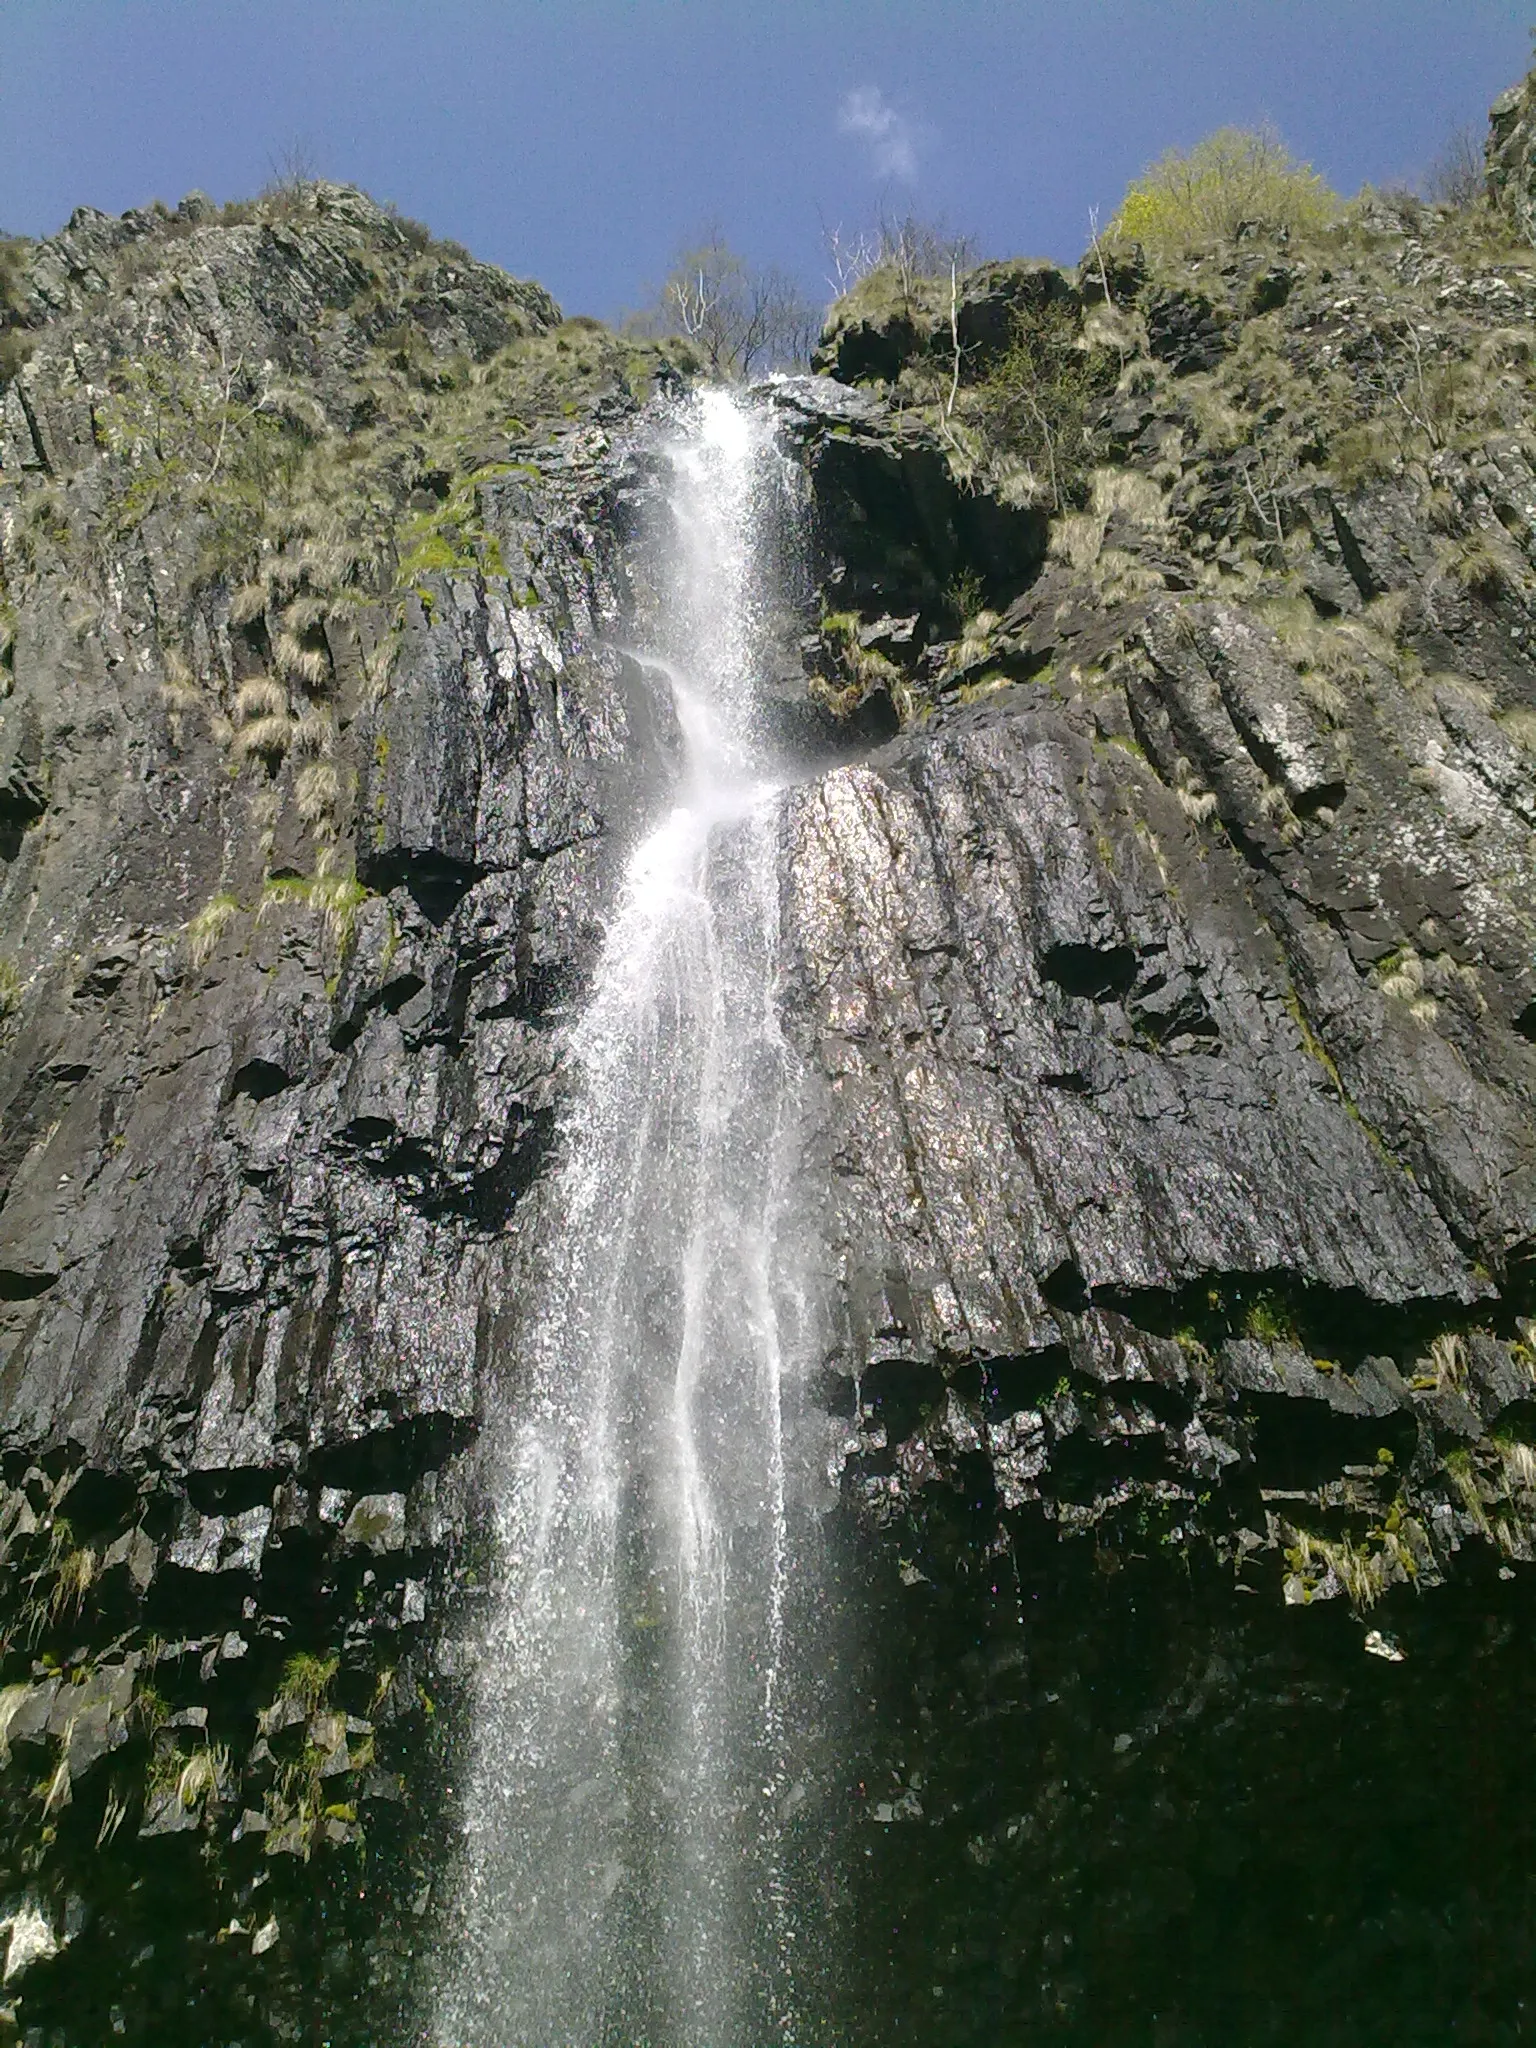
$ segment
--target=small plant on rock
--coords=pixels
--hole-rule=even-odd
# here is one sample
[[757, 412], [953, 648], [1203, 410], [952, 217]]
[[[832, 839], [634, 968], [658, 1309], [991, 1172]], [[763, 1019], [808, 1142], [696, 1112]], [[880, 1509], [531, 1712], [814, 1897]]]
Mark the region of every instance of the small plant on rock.
[[326, 1701], [340, 1661], [334, 1656], [323, 1658], [307, 1652], [298, 1652], [289, 1658], [283, 1669], [280, 1686], [280, 1695], [297, 1703], [310, 1713], [318, 1712]]
[[242, 907], [230, 892], [218, 892], [189, 921], [184, 930], [193, 965], [202, 966], [215, 951], [224, 928]]
[[1242, 1331], [1248, 1337], [1267, 1344], [1293, 1344], [1297, 1342], [1297, 1329], [1294, 1317], [1281, 1299], [1273, 1293], [1266, 1291], [1257, 1295], [1246, 1307]]
[[866, 647], [860, 639], [861, 622], [858, 613], [827, 613], [821, 619], [821, 643], [832, 675], [814, 677], [811, 685], [837, 717], [849, 717], [868, 696], [883, 689], [889, 692], [900, 716], [905, 719], [912, 707], [910, 689], [898, 667], [874, 648]]
[[182, 1766], [176, 1781], [176, 1792], [182, 1806], [189, 1809], [210, 1800], [217, 1800], [229, 1771], [229, 1751], [224, 1746], [206, 1746], [193, 1752]]

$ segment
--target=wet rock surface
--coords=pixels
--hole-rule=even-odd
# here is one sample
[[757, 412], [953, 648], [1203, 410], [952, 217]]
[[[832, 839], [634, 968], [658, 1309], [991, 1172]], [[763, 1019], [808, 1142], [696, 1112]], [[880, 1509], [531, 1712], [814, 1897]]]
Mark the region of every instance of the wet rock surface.
[[[845, 1315], [846, 1503], [887, 1530], [954, 1529], [954, 1561], [1044, 1527], [1104, 1546], [1201, 1541], [1271, 1599], [1354, 1605], [1440, 1581], [1466, 1549], [1529, 1556], [1536, 1168], [1531, 1025], [1535, 678], [1526, 654], [1536, 581], [1517, 432], [1532, 393], [1502, 353], [1503, 312], [1532, 289], [1530, 259], [1497, 223], [1372, 204], [1314, 244], [1197, 252], [1179, 278], [1095, 255], [1054, 301], [1075, 308], [1082, 348], [1119, 351], [1115, 387], [1096, 416], [1098, 466], [1085, 466], [1008, 591], [974, 548], [970, 581], [925, 588], [894, 565], [889, 592], [862, 583], [870, 520], [820, 491], [826, 607], [814, 653], [838, 706], [896, 705], [900, 734], [791, 796], [784, 825], [791, 1017], [829, 1092], [820, 1146], [836, 1193], [830, 1260]], [[959, 354], [953, 384], [935, 387], [926, 360], [952, 332], [947, 290], [860, 291], [830, 331], [827, 359], [857, 386], [804, 428], [812, 475], [836, 477], [870, 441], [915, 475], [924, 434], [1023, 523], [1064, 473], [1031, 476], [983, 439], [998, 418], [995, 353]], [[1459, 394], [1401, 438], [1384, 421], [1426, 346]], [[916, 523], [883, 509], [887, 535]]]

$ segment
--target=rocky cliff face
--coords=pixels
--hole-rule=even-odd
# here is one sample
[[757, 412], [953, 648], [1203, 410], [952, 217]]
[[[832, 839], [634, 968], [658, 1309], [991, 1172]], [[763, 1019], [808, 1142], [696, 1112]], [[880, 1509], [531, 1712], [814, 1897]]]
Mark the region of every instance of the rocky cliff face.
[[[562, 1018], [581, 987], [624, 835], [667, 773], [668, 722], [615, 645], [648, 598], [638, 513], [651, 489], [649, 403], [694, 368], [684, 350], [616, 339], [339, 186], [230, 209], [75, 219], [10, 266], [0, 428], [0, 1362], [3, 1882], [18, 2023], [71, 2039], [382, 2038], [426, 1911], [458, 1690], [451, 1619], [477, 1598], [474, 1438], [513, 1348], [520, 1260], [559, 1097]], [[826, 1396], [844, 1422], [843, 1513], [929, 1586], [1078, 1537], [1107, 1568], [1150, 1552], [1203, 1557], [1272, 1603], [1372, 1606], [1456, 1572], [1467, 1553], [1529, 1561], [1536, 1508], [1536, 912], [1536, 483], [1529, 434], [1536, 260], [1493, 223], [1376, 201], [1304, 248], [1253, 236], [1158, 275], [1126, 253], [1081, 269], [989, 264], [962, 286], [876, 278], [834, 314], [816, 376], [770, 390], [816, 506], [819, 599], [780, 691], [808, 771], [784, 809], [786, 1016], [825, 1079], [819, 1135], [842, 1333]], [[999, 395], [1024, 333], [1048, 432], [1011, 434]]]
[[[958, 641], [914, 586], [900, 632], [860, 610], [836, 635], [884, 654], [878, 680], [917, 709], [909, 737], [808, 789], [795, 807], [790, 912], [803, 960], [802, 1006], [834, 1082], [833, 1153], [847, 1186], [850, 1341], [882, 1454], [866, 1481], [872, 1505], [990, 1448], [1004, 1503], [1090, 1524], [1147, 1487], [1127, 1478], [1125, 1440], [1139, 1439], [1160, 1511], [1182, 1525], [1209, 1483], [1264, 1479], [1263, 1414], [1298, 1398], [1339, 1419], [1338, 1486], [1376, 1530], [1328, 1537], [1250, 1499], [1231, 1538], [1236, 1558], [1283, 1543], [1292, 1598], [1434, 1576], [1466, 1533], [1486, 1522], [1487, 1429], [1531, 1392], [1533, 953], [1529, 506], [1524, 345], [1508, 322], [1536, 281], [1524, 259], [1470, 265], [1424, 235], [1437, 224], [1378, 211], [1307, 254], [1262, 249], [1195, 263], [1183, 294], [1214, 355], [1157, 354], [1167, 283], [1096, 280], [1077, 317], [1113, 335], [1125, 360], [1096, 428], [1122, 459], [1083, 478], [1079, 506], [1052, 519], [1045, 564], [1012, 599], [991, 569]], [[1111, 1454], [1088, 1494], [1056, 1496], [1049, 1474], [1064, 1438], [1087, 1436]], [[898, 1410], [917, 1400], [933, 1420], [900, 1451], [878, 1412], [885, 1374]], [[992, 1386], [992, 1359], [1024, 1372], [1025, 1402]], [[1459, 1463], [1419, 1500], [1442, 1433]], [[841, 361], [866, 325], [855, 305], [828, 350]], [[890, 439], [875, 405], [842, 433]], [[980, 282], [1034, 294], [1038, 268]], [[964, 1394], [947, 1360], [981, 1366]], [[1365, 1466], [1341, 1446], [1375, 1433]]]
[[[316, 1857], [347, 1863], [333, 1911], [364, 1928], [370, 1886], [426, 1883], [389, 1859], [432, 1805], [431, 1718], [451, 1679], [422, 1650], [466, 1515], [457, 1478], [501, 1339], [519, 1196], [537, 1176], [550, 1122], [561, 1004], [579, 980], [603, 901], [601, 839], [634, 802], [666, 736], [606, 641], [628, 595], [623, 548], [646, 463], [621, 443], [645, 393], [676, 374], [663, 349], [620, 344], [349, 191], [323, 186], [256, 211], [75, 220], [27, 257], [20, 305], [28, 362], [4, 390], [3, 1043], [0, 1047], [6, 1683], [0, 1737], [18, 1794], [6, 1811], [13, 1965], [79, 1933], [68, 1974], [32, 1971], [26, 2010], [64, 2013], [73, 2038], [180, 2025], [273, 2026], [315, 1997], [315, 1947], [347, 1948], [313, 1920]], [[169, 1962], [156, 1928], [165, 1876], [185, 1885], [189, 1945]], [[324, 1996], [389, 1973], [377, 1954]]]

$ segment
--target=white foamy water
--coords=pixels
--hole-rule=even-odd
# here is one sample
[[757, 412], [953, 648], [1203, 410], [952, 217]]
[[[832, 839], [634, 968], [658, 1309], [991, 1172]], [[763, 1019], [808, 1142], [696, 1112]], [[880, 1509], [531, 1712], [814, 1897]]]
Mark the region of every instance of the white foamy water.
[[814, 1320], [796, 1254], [801, 1073], [779, 1027], [778, 796], [753, 707], [784, 498], [781, 459], [755, 409], [721, 391], [694, 400], [669, 447], [671, 530], [649, 668], [674, 701], [685, 756], [670, 806], [633, 853], [572, 1049], [573, 1071], [535, 1309], [503, 1422], [496, 1615], [481, 1670], [462, 1871], [442, 1932], [435, 2038], [456, 2048], [754, 2048], [815, 2038], [802, 2012], [803, 1952], [816, 1945], [795, 1829], [805, 1796], [790, 1615], [814, 1591], [810, 1513], [795, 1503], [793, 1440]]

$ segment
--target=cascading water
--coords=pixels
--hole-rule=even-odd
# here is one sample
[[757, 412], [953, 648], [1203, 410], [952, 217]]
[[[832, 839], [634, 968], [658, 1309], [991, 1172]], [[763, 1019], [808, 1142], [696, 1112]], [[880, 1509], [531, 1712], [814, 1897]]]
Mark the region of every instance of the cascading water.
[[795, 1840], [807, 1803], [798, 1696], [787, 1665], [792, 1603], [812, 1609], [814, 1516], [795, 1510], [795, 1416], [815, 1321], [796, 1254], [799, 1073], [778, 1023], [777, 793], [754, 707], [785, 472], [762, 415], [723, 391], [697, 398], [669, 444], [671, 535], [649, 667], [671, 687], [685, 758], [673, 805], [633, 853], [572, 1049], [574, 1077], [535, 1313], [499, 1474], [502, 1589], [482, 1668], [466, 1852], [435, 2034], [458, 2048], [594, 2048], [599, 2042], [724, 2048], [812, 2038], [797, 2004], [821, 1914], [798, 1908], [810, 1884]]

